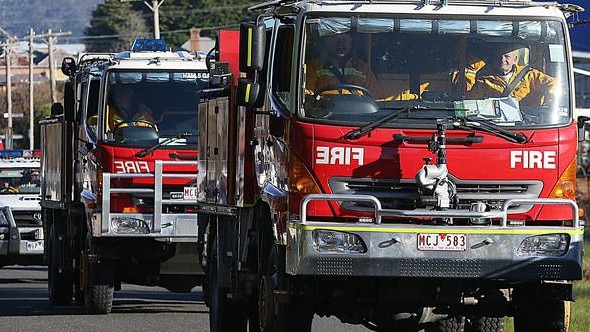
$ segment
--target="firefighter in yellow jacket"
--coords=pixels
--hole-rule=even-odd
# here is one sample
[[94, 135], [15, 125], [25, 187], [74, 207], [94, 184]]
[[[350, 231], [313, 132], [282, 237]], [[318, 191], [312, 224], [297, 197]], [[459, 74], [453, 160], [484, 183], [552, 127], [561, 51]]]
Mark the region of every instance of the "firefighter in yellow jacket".
[[119, 89], [114, 89], [112, 97], [112, 102], [109, 106], [107, 120], [108, 129], [113, 130], [118, 126], [133, 124], [135, 126], [155, 126], [155, 120], [151, 110], [149, 107], [137, 100], [134, 94], [133, 88], [129, 87], [119, 87]]
[[525, 65], [518, 65], [518, 50], [521, 45], [509, 43], [498, 44], [492, 52], [491, 56], [484, 64], [480, 61], [473, 63], [475, 75], [466, 75], [467, 85], [468, 91], [466, 97], [470, 99], [479, 99], [511, 96], [518, 100], [522, 105], [536, 106], [545, 105], [556, 89], [556, 79], [535, 68]]
[[[332, 86], [336, 86], [345, 84], [354, 85], [366, 88], [374, 99], [384, 98], [384, 95], [376, 78], [369, 65], [354, 53], [352, 47], [352, 36], [348, 33], [339, 33], [321, 38], [317, 45], [320, 57], [312, 60], [307, 63], [306, 90], [307, 94], [314, 94], [323, 89]], [[339, 92], [335, 91], [330, 91], [321, 92], [326, 94], [343, 93], [362, 94], [362, 92], [351, 89], [343, 89]]]

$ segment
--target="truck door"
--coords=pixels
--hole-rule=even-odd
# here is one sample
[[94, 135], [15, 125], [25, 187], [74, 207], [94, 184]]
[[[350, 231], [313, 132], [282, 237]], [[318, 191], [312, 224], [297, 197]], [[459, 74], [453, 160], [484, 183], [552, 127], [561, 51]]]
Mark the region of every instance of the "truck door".
[[258, 115], [256, 119], [255, 132], [256, 140], [261, 143], [257, 145], [256, 157], [258, 177], [260, 187], [264, 184], [275, 186], [279, 190], [287, 191], [286, 174], [286, 162], [288, 153], [285, 134], [285, 127], [297, 104], [296, 75], [294, 75], [297, 64], [293, 62], [296, 42], [295, 37], [295, 26], [291, 24], [284, 24], [278, 19], [275, 26], [270, 57], [270, 68], [268, 77], [270, 85], [268, 106], [271, 115]]
[[75, 171], [78, 176], [74, 195], [77, 197], [83, 189], [92, 189], [92, 184], [96, 181], [95, 177], [97, 165], [93, 157], [92, 150], [97, 142], [99, 116], [98, 115], [100, 107], [100, 78], [92, 78], [81, 83], [81, 89], [82, 95], [76, 118], [78, 137], [76, 151], [76, 162]]

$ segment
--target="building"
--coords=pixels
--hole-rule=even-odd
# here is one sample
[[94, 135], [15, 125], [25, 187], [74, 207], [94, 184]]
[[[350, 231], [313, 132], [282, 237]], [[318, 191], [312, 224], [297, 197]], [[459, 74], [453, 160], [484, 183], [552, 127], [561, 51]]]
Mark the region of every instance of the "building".
[[182, 49], [192, 53], [203, 52], [207, 52], [215, 47], [215, 40], [211, 38], [207, 37], [202, 37], [200, 34], [201, 30], [194, 27], [189, 30], [190, 36], [189, 40], [182, 45], [181, 48]]
[[[21, 84], [29, 83], [29, 45], [28, 41], [21, 41], [16, 44], [11, 63], [11, 81], [12, 85]], [[40, 82], [49, 80], [49, 66], [48, 45], [43, 43], [34, 43], [32, 48], [33, 50], [33, 78], [34, 82]], [[80, 52], [84, 52], [84, 44], [55, 44], [53, 56], [55, 67], [55, 80], [63, 80], [67, 79], [59, 70], [63, 58], [67, 56], [72, 56], [76, 57]], [[2, 69], [3, 73], [0, 76], [0, 89], [5, 90], [7, 81], [6, 71]], [[3, 54], [0, 60], [0, 68], [6, 68], [6, 60]]]

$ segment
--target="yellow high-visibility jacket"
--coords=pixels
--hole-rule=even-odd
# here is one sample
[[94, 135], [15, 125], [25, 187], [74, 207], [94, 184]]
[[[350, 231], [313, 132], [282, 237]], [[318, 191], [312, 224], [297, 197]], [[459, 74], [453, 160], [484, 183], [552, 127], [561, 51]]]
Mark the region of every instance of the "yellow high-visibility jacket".
[[[349, 84], [356, 85], [367, 88], [371, 94], [373, 98], [377, 99], [384, 97], [383, 93], [374, 74], [368, 65], [356, 56], [348, 60], [344, 68], [337, 68], [331, 69], [323, 65], [317, 60], [308, 61], [306, 68], [306, 93], [312, 94], [319, 89], [332, 85], [345, 84]], [[340, 78], [334, 71], [336, 70], [340, 72]], [[357, 93], [353, 91], [347, 93]]]
[[[516, 98], [521, 104], [528, 105], [544, 105], [546, 100], [551, 94], [555, 93], [556, 83], [555, 78], [545, 74], [537, 69], [528, 67], [528, 71], [514, 87], [509, 96]], [[503, 78], [496, 74], [487, 74], [477, 75], [475, 82], [471, 88], [467, 93], [466, 97], [469, 99], [479, 99], [501, 97], [505, 89], [518, 75], [523, 70], [527, 67], [516, 65], [514, 73], [506, 83]]]

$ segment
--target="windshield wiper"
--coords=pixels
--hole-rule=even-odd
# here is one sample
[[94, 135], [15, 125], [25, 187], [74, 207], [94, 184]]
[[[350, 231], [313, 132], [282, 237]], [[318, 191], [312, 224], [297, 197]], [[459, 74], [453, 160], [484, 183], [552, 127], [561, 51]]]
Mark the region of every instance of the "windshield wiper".
[[379, 127], [386, 122], [396, 119], [404, 115], [409, 115], [411, 112], [425, 110], [454, 110], [452, 109], [436, 107], [426, 107], [414, 105], [412, 106], [402, 107], [380, 108], [380, 110], [386, 109], [395, 110], [396, 111], [381, 118], [369, 123], [358, 128], [350, 131], [342, 137], [349, 140], [355, 140], [369, 133], [373, 130]]
[[528, 137], [521, 133], [515, 133], [511, 131], [505, 129], [487, 120], [481, 119], [476, 119], [471, 117], [469, 118], [458, 118], [454, 120], [453, 125], [454, 128], [465, 129], [474, 129], [479, 130], [495, 135], [504, 139], [511, 142], [522, 144], [528, 141]]
[[152, 146], [146, 148], [142, 150], [137, 152], [134, 156], [137, 157], [144, 157], [148, 154], [161, 147], [169, 144], [177, 140], [188, 137], [193, 136], [193, 134], [186, 132], [180, 132], [175, 135], [171, 137], [167, 138], [161, 142]]
[[396, 111], [381, 118], [369, 123], [358, 128], [350, 131], [342, 137], [349, 140], [355, 140], [367, 134], [373, 130], [379, 127], [386, 122], [393, 120], [403, 115], [407, 115], [412, 111], [419, 108], [415, 106], [411, 106], [409, 107], [389, 108], [387, 109], [396, 110]]

